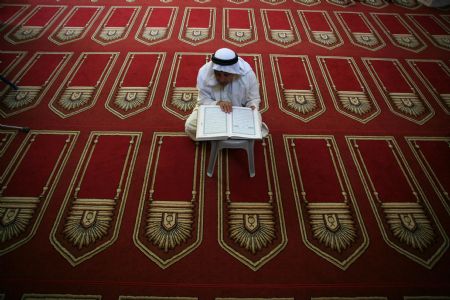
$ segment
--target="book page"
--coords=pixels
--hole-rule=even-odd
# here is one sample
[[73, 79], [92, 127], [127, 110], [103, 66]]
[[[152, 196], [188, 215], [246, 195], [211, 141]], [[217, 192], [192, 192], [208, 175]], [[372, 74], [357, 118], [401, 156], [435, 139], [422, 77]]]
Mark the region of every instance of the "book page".
[[253, 110], [249, 108], [244, 108], [238, 109], [234, 108], [232, 114], [232, 128], [233, 134], [254, 135], [256, 134], [254, 115]]
[[221, 110], [219, 106], [215, 106], [211, 107], [205, 107], [204, 113], [203, 134], [226, 134], [227, 130], [227, 117], [225, 113]]

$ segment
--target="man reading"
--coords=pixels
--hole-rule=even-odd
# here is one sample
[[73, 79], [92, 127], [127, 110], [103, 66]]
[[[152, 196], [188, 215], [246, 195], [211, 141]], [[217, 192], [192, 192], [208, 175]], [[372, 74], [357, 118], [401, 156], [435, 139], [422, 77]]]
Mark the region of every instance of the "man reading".
[[[214, 53], [211, 61], [202, 66], [198, 72], [197, 81], [197, 87], [199, 94], [196, 107], [186, 121], [185, 126], [185, 131], [191, 139], [196, 140], [198, 105], [219, 105], [222, 111], [227, 113], [231, 112], [233, 106], [246, 107], [258, 110], [261, 101], [259, 91], [259, 84], [255, 74], [250, 65], [237, 55], [233, 50], [226, 48], [221, 48]], [[268, 133], [268, 127], [263, 123], [261, 123], [262, 136], [265, 137]]]

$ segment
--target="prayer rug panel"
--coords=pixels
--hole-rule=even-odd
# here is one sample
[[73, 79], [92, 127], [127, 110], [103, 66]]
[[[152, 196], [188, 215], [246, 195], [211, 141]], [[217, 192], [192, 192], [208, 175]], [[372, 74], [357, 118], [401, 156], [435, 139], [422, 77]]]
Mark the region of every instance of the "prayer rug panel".
[[239, 47], [245, 46], [256, 42], [258, 39], [257, 29], [254, 10], [250, 8], [223, 8], [222, 35], [222, 39], [227, 42]]
[[445, 20], [449, 25], [450, 23], [450, 15], [441, 15], [441, 18]]
[[422, 14], [405, 14], [419, 29], [430, 41], [434, 45], [445, 50], [450, 50], [450, 29], [443, 23], [439, 19], [432, 15]]
[[212, 58], [210, 53], [184, 53], [176, 52], [173, 57], [171, 68], [163, 100], [163, 107], [165, 110], [181, 119], [187, 119], [193, 109], [197, 103], [198, 92], [196, 86], [196, 77], [192, 74], [197, 74], [199, 69]]
[[247, 164], [247, 158], [243, 155], [245, 151], [223, 151], [219, 154], [217, 175], [219, 211], [219, 242], [222, 248], [236, 259], [254, 271], [258, 270], [265, 264], [276, 257], [286, 246], [287, 240], [282, 204], [282, 196], [280, 190], [275, 161], [275, 156], [271, 136], [255, 143], [254, 156], [256, 173], [255, 177], [250, 178], [247, 169], [242, 167]]
[[261, 17], [263, 21], [265, 36], [267, 41], [281, 47], [285, 48], [293, 46], [301, 42], [301, 39], [295, 22], [290, 10], [270, 9], [261, 9]]
[[438, 60], [431, 60], [411, 59], [406, 60], [410, 66], [414, 71], [417, 76], [421, 81], [427, 88], [429, 92], [444, 111], [448, 114], [450, 114], [450, 87], [448, 83], [450, 82], [450, 70], [448, 66], [444, 61]]
[[[154, 133], [152, 142], [140, 202], [133, 238], [135, 244], [143, 253], [160, 267], [164, 269], [185, 257], [196, 249], [200, 244], [203, 238], [203, 219], [205, 152], [206, 143], [194, 143], [183, 133]], [[170, 187], [165, 184], [171, 182]], [[180, 153], [179, 149], [184, 149]], [[185, 175], [180, 177], [180, 173]]]
[[354, 45], [370, 50], [375, 51], [385, 47], [385, 43], [384, 41], [378, 32], [362, 12], [334, 12], [338, 20], [341, 24], [349, 39]]
[[[187, 119], [197, 103], [198, 92], [196, 86], [196, 77], [191, 74], [198, 74], [198, 70], [207, 62], [211, 59], [211, 53], [178, 53], [177, 51], [174, 55], [163, 101], [163, 107], [170, 113], [181, 119]], [[263, 112], [268, 109], [266, 86], [261, 56], [256, 54], [251, 54], [241, 53], [240, 57], [244, 59], [253, 69], [260, 84], [260, 94], [261, 98], [260, 111]]]
[[308, 10], [297, 10], [298, 14], [304, 29], [307, 35], [310, 42], [324, 48], [331, 50], [338, 47], [343, 45], [343, 41], [336, 27], [330, 17], [328, 12], [324, 11]]
[[370, 14], [381, 28], [386, 35], [394, 46], [417, 53], [423, 51], [427, 46], [421, 38], [417, 34], [404, 20], [399, 14], [393, 13], [370, 13]]
[[285, 113], [304, 122], [308, 122], [314, 119], [323, 113], [326, 109], [316, 80], [313, 72], [311, 66], [308, 56], [296, 55], [278, 55], [270, 54], [272, 69], [279, 107]]
[[0, 31], [1, 31], [14, 22], [24, 11], [30, 7], [30, 5], [28, 4], [3, 4], [3, 2], [0, 6]]
[[0, 159], [6, 151], [13, 140], [17, 134], [17, 131], [13, 130], [0, 130]]
[[79, 132], [34, 130], [29, 133], [0, 177], [0, 213], [1, 217], [0, 232], [0, 255], [13, 251], [33, 238], [43, 218], [47, 206], [51, 198], [76, 141]]
[[61, 45], [83, 39], [94, 23], [102, 11], [104, 7], [100, 6], [74, 6], [71, 10], [63, 19], [58, 26], [48, 38], [57, 45]]
[[178, 7], [156, 7], [152, 6], [147, 8], [145, 15], [142, 20], [141, 24], [135, 36], [136, 40], [143, 43], [147, 45], [153, 45], [167, 40], [171, 38], [175, 20], [177, 16], [178, 11]]
[[334, 103], [336, 110], [349, 117], [362, 123], [366, 123], [374, 118], [380, 113], [380, 109], [370, 89], [356, 63], [352, 57], [342, 57], [316, 56]]
[[405, 137], [408, 144], [416, 159], [420, 165], [422, 170], [432, 185], [435, 192], [445, 208], [448, 214], [450, 214], [450, 198], [449, 194], [450, 188], [450, 175], [448, 171], [448, 167], [450, 164], [449, 145], [450, 147], [450, 137]]
[[13, 44], [18, 44], [27, 42], [38, 39], [43, 36], [46, 31], [51, 27], [56, 20], [63, 12], [67, 7], [58, 5], [37, 5], [31, 12], [7, 33], [4, 37], [6, 40]]
[[259, 111], [263, 113], [268, 110], [269, 106], [269, 102], [267, 96], [266, 86], [266, 82], [264, 72], [262, 59], [261, 55], [257, 54], [250, 54], [242, 53], [238, 55], [247, 62], [252, 68], [254, 72], [259, 83], [259, 88], [261, 100]]
[[214, 39], [215, 34], [216, 16], [216, 9], [212, 7], [186, 7], [185, 9], [181, 26], [179, 33], [179, 39], [184, 42], [193, 46], [196, 46], [210, 41]]
[[434, 111], [418, 87], [402, 65], [399, 60], [395, 59], [371, 58], [362, 58], [362, 59], [385, 101], [393, 113], [412, 122], [422, 125], [434, 116]]
[[26, 55], [28, 51], [0, 51], [0, 73], [3, 77], [7, 77], [21, 61]]
[[[308, 136], [284, 135], [284, 140], [292, 186], [303, 241], [309, 249], [341, 269], [345, 270], [366, 251], [369, 244], [369, 239], [348, 177], [336, 143], [333, 136]], [[322, 161], [314, 161], [310, 156], [310, 152], [321, 157]]]
[[[65, 299], [78, 298], [176, 300], [206, 299], [279, 300], [305, 299], [329, 300], [449, 300], [450, 254], [447, 235], [450, 231], [449, 168], [450, 69], [449, 50], [437, 42], [446, 43], [450, 21], [447, 11], [418, 6], [416, 0], [406, 0], [404, 7], [384, 0], [189, 0], [116, 0], [106, 1], [2, 0], [0, 6], [0, 75], [18, 86], [18, 90], [0, 81], [0, 177], [0, 222], [0, 299]], [[259, 82], [263, 120], [270, 129], [269, 137], [255, 142], [256, 177], [249, 177], [247, 154], [241, 149], [221, 150], [214, 177], [205, 176], [210, 146], [207, 142], [194, 143], [183, 131], [185, 121], [197, 104], [196, 78], [200, 67], [210, 60], [212, 52], [221, 47], [230, 48], [251, 65]], [[8, 125], [32, 128], [29, 134]]]
[[58, 252], [73, 266], [77, 265], [91, 258], [100, 252], [105, 250], [114, 243], [118, 236], [131, 182], [138, 149], [140, 145], [141, 133], [137, 132], [91, 132], [75, 171], [52, 229], [50, 238], [51, 242]]
[[16, 90], [9, 86], [5, 87], [1, 93], [2, 99], [0, 106], [0, 115], [7, 117], [29, 110], [37, 106], [43, 98], [61, 71], [65, 66], [71, 57], [73, 53], [69, 52], [36, 52], [29, 60], [26, 64], [13, 79], [13, 82], [20, 83], [20, 89]]
[[133, 116], [150, 108], [153, 101], [156, 88], [158, 85], [162, 67], [164, 65], [165, 53], [139, 52], [128, 52], [120, 70], [112, 87], [105, 105], [107, 109], [120, 118], [123, 119]]
[[364, 187], [384, 240], [391, 247], [415, 262], [429, 269], [434, 266], [448, 249], [448, 238], [439, 221], [415, 177], [396, 141], [393, 137], [347, 136], [346, 140]]
[[96, 30], [91, 39], [102, 45], [108, 45], [122, 40], [127, 38], [129, 33], [135, 22], [141, 7], [139, 6], [112, 6], [107, 13]]
[[105, 83], [116, 61], [119, 54], [118, 52], [85, 52], [81, 53], [55, 94], [50, 101], [49, 106], [52, 111], [62, 118], [66, 118], [82, 112], [91, 108], [95, 105]]

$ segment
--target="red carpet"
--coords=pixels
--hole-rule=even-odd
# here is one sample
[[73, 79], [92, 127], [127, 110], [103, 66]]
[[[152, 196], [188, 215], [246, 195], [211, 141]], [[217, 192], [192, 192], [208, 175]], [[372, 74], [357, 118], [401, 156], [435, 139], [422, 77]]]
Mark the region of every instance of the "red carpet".
[[[199, 299], [232, 298], [345, 299], [450, 299], [450, 261], [448, 233], [450, 229], [450, 55], [450, 12], [428, 8], [412, 0], [349, 2], [338, 0], [219, 0], [103, 1], [4, 1], [0, 6], [0, 74], [20, 87], [16, 90], [0, 82], [0, 124], [31, 127], [29, 134], [6, 128], [0, 129], [0, 299]], [[193, 143], [184, 133], [184, 121], [196, 104], [196, 72], [219, 47], [231, 47], [253, 67], [260, 83], [262, 117], [270, 129], [269, 137], [255, 144], [256, 177], [249, 178], [245, 152], [237, 150], [221, 153], [212, 179], [205, 175], [209, 157], [209, 143]]]

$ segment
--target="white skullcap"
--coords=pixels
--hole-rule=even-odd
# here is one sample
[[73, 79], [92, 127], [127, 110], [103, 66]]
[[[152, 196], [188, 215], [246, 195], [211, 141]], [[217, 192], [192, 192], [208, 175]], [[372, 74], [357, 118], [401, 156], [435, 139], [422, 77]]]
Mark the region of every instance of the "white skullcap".
[[214, 53], [212, 57], [213, 68], [214, 70], [234, 74], [241, 74], [241, 70], [238, 56], [233, 50], [226, 48], [221, 48]]

